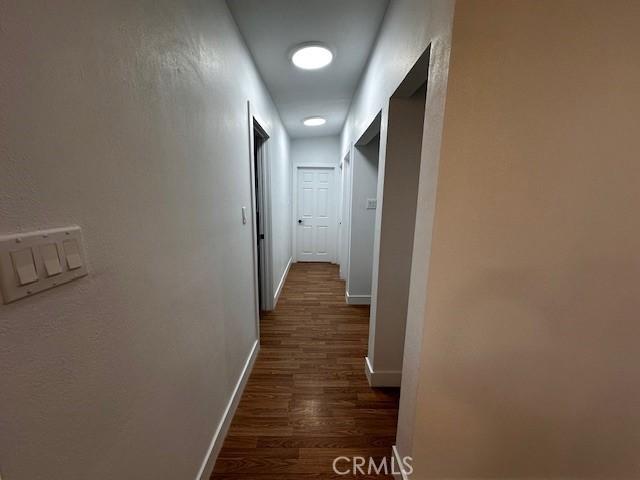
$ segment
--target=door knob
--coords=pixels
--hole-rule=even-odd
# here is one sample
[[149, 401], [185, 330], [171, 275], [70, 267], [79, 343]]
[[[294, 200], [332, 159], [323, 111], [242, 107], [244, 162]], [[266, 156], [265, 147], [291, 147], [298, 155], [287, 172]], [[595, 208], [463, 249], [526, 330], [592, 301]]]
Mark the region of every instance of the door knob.
[[303, 220], [302, 219], [298, 219], [298, 224], [302, 224], [303, 222]]

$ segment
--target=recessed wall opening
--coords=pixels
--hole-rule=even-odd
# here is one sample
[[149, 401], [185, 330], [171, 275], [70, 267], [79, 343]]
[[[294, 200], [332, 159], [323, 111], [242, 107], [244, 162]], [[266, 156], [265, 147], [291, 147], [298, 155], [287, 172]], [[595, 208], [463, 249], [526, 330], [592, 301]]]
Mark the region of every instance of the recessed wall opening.
[[374, 233], [376, 218], [378, 183], [378, 170], [380, 151], [380, 136], [381, 114], [378, 114], [370, 125], [354, 145], [351, 178], [349, 214], [349, 239], [348, 248], [349, 254], [346, 284], [346, 295], [347, 303], [357, 305], [369, 305], [371, 300], [371, 288], [374, 251]]
[[380, 158], [380, 166], [378, 176], [378, 208], [376, 213], [374, 250], [372, 274], [369, 348], [366, 363], [367, 375], [372, 386], [400, 387], [402, 377], [405, 336], [418, 190], [426, 100], [429, 53], [428, 48], [419, 59], [389, 100], [388, 106], [382, 113], [382, 134], [384, 146]]

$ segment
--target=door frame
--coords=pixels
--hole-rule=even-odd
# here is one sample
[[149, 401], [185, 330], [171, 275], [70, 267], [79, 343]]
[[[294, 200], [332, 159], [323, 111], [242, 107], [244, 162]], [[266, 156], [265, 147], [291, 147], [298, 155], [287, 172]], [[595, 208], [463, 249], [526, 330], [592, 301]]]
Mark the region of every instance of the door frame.
[[[250, 221], [251, 226], [252, 249], [254, 272], [254, 297], [256, 316], [256, 326], [257, 338], [260, 339], [260, 309], [268, 311], [273, 309], [273, 301], [272, 282], [270, 282], [273, 260], [271, 237], [271, 170], [269, 148], [270, 144], [268, 141], [271, 136], [265, 126], [266, 124], [253, 109], [251, 104], [248, 100], [248, 123], [251, 209]], [[254, 142], [255, 134], [263, 138], [262, 159], [262, 199], [256, 198], [256, 175], [254, 157]], [[262, 255], [258, 256], [258, 250], [257, 211], [258, 200], [261, 204], [263, 215], [262, 219], [264, 238], [261, 251]], [[263, 292], [262, 305], [260, 303], [260, 292]], [[261, 265], [257, 264], [260, 258]], [[258, 274], [261, 270], [263, 275]]]
[[[297, 234], [298, 188], [298, 172], [300, 168], [332, 169], [334, 191], [337, 187], [336, 176], [336, 172], [339, 165], [317, 162], [294, 162], [293, 167], [292, 184], [291, 189], [293, 198], [292, 219], [292, 239], [293, 261], [298, 262]], [[337, 238], [337, 204], [335, 197], [332, 206], [334, 222], [334, 229]], [[337, 245], [336, 243], [330, 263], [335, 264], [337, 261]]]
[[348, 277], [348, 272], [350, 256], [350, 240], [351, 208], [352, 170], [352, 164], [351, 160], [352, 154], [350, 147], [340, 162], [340, 175], [342, 180], [341, 184], [339, 220], [340, 224], [338, 243], [338, 262], [340, 266], [339, 270], [341, 279], [346, 281]]

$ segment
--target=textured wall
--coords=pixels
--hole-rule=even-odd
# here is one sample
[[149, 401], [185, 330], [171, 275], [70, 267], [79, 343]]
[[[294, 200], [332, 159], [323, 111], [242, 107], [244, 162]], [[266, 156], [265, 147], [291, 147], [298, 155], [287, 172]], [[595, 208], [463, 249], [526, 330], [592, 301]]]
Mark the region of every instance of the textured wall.
[[[250, 205], [247, 105], [249, 99], [271, 134], [272, 179], [287, 179], [282, 188], [288, 190], [287, 137], [222, 0], [57, 1], [9, 0], [0, 2], [0, 233], [8, 233], [73, 224], [83, 226], [90, 267], [90, 277], [0, 309], [0, 461], [3, 477], [9, 480], [194, 479], [256, 336], [251, 229], [241, 223], [240, 207]], [[290, 213], [277, 238], [290, 239]]]
[[638, 121], [640, 110], [639, 2], [620, 0], [459, 0], [456, 6], [425, 323], [415, 451], [416, 479], [453, 478], [640, 479], [640, 388], [639, 379], [640, 243], [640, 177]]

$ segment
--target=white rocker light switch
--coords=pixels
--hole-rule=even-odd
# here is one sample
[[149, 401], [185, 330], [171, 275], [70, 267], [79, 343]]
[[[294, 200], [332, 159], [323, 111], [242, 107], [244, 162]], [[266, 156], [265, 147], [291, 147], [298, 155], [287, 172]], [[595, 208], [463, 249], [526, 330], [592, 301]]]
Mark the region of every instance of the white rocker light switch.
[[80, 268], [83, 265], [82, 258], [80, 254], [79, 246], [76, 240], [68, 240], [63, 243], [68, 269], [73, 270]]
[[38, 281], [38, 276], [35, 265], [32, 250], [30, 247], [10, 254], [13, 260], [14, 268], [21, 286], [27, 285]]
[[62, 273], [62, 266], [60, 262], [59, 256], [56, 244], [47, 244], [41, 248], [41, 254], [44, 264], [48, 278]]

